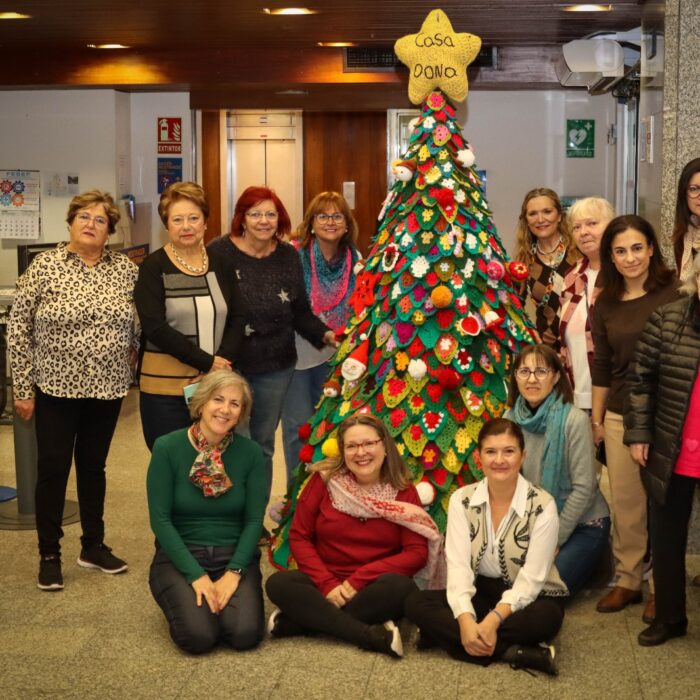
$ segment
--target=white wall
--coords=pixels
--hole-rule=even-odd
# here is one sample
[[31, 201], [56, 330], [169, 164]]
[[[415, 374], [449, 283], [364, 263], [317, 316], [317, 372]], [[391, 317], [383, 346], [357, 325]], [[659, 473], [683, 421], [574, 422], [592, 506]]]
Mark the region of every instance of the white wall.
[[[78, 173], [80, 180], [80, 191], [97, 188], [116, 193], [115, 145], [116, 105], [115, 92], [110, 90], [57, 91], [14, 91], [2, 92], [0, 112], [0, 169], [12, 169], [19, 168], [40, 170], [42, 178], [41, 213], [41, 242], [55, 242], [67, 239], [65, 217], [70, 197], [47, 197], [45, 187], [51, 172]], [[0, 285], [7, 286], [13, 284], [17, 274], [16, 241], [2, 240], [0, 244]]]
[[161, 157], [181, 157], [183, 164], [183, 180], [191, 180], [193, 176], [192, 157], [192, 129], [191, 112], [189, 106], [189, 94], [185, 92], [175, 93], [158, 93], [134, 93], [130, 94], [131, 104], [131, 191], [137, 202], [137, 220], [135, 230], [135, 242], [150, 242], [152, 251], [158, 248], [166, 241], [166, 235], [157, 212], [158, 201], [160, 196], [157, 191], [157, 117], [182, 117], [182, 155], [161, 154]]
[[[109, 90], [38, 90], [1, 92], [0, 109], [0, 169], [37, 169], [41, 171], [42, 183], [40, 242], [56, 242], [67, 239], [65, 217], [70, 197], [48, 197], [45, 184], [52, 172], [78, 173], [80, 192], [94, 188], [106, 190], [117, 198], [127, 194], [135, 195], [139, 216], [134, 232], [136, 241], [151, 243], [152, 250], [162, 244], [162, 226], [157, 213], [157, 117], [182, 117], [183, 136], [182, 153], [184, 179], [192, 179], [191, 116], [188, 93], [125, 93]], [[0, 245], [0, 286], [12, 286], [17, 274], [16, 241], [1, 240]]]
[[[487, 197], [497, 229], [508, 251], [513, 252], [515, 240], [514, 234], [523, 198], [526, 192], [536, 187], [549, 187], [562, 196], [604, 196], [614, 203], [615, 147], [607, 144], [607, 130], [615, 121], [615, 101], [610, 95], [591, 97], [585, 91], [568, 90], [564, 91], [473, 91], [468, 94], [467, 104], [458, 107], [458, 119], [463, 128], [463, 134], [473, 147], [478, 168], [487, 170]], [[595, 119], [595, 157], [591, 159], [566, 158], [565, 143], [566, 119]]]

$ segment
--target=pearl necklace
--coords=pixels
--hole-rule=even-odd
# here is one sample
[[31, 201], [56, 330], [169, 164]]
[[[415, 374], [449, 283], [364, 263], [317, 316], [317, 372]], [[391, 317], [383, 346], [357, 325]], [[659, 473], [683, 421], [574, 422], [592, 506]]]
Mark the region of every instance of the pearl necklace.
[[202, 266], [198, 268], [188, 263], [181, 257], [173, 243], [170, 241], [169, 246], [173, 256], [180, 265], [193, 274], [202, 274], [208, 269], [208, 256], [204, 244], [200, 242], [200, 250], [202, 261]]
[[559, 250], [563, 242], [562, 237], [560, 233], [558, 241], [555, 247], [550, 251], [545, 251], [541, 248], [539, 239], [537, 240], [535, 248], [539, 254], [543, 257], [545, 256], [551, 260]]

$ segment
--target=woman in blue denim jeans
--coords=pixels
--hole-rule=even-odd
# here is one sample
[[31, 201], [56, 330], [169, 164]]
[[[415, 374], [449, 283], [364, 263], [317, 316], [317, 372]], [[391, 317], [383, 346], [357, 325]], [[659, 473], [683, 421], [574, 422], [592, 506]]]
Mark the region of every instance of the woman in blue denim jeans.
[[599, 489], [591, 427], [588, 415], [573, 405], [573, 393], [567, 374], [557, 353], [545, 344], [525, 347], [515, 360], [509, 394], [509, 409], [504, 416], [521, 425], [525, 438], [526, 454], [522, 469], [523, 475], [527, 480], [549, 492], [556, 500], [560, 523], [555, 564], [572, 597], [582, 588], [594, 572], [607, 543], [610, 529], [609, 508]]

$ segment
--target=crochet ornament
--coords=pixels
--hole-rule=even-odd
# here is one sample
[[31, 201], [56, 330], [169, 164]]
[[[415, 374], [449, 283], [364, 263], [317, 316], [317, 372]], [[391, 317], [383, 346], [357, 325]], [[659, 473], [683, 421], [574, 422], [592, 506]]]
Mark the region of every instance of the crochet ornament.
[[[463, 166], [459, 154], [471, 150], [461, 134], [454, 107], [441, 89], [431, 88], [421, 104], [421, 115], [411, 131], [408, 148], [401, 159], [417, 164], [413, 178], [395, 183], [379, 218], [376, 235], [351, 302], [352, 312], [342, 343], [331, 361], [330, 379], [342, 384], [338, 396], [322, 396], [311, 422], [312, 430], [306, 446], [313, 449], [313, 462], [323, 459], [326, 440], [336, 437], [339, 422], [359, 411], [372, 413], [383, 420], [411, 474], [430, 515], [444, 532], [448, 499], [455, 489], [482, 477], [475, 445], [483, 423], [504, 413], [513, 358], [524, 345], [536, 341], [513, 282], [513, 274], [528, 274], [519, 266], [511, 266], [496, 230], [475, 168]], [[291, 566], [288, 535], [292, 514], [309, 475], [301, 468], [287, 498], [284, 518], [273, 541], [272, 560], [277, 567]], [[440, 13], [441, 37], [454, 36], [444, 13]], [[466, 61], [459, 66], [461, 74], [466, 80]], [[423, 66], [434, 59], [426, 57]]]

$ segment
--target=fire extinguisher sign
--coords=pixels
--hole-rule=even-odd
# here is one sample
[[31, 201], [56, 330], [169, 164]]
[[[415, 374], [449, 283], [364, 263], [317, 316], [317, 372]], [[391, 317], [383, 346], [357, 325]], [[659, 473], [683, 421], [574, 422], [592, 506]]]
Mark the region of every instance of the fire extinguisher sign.
[[158, 154], [178, 154], [182, 153], [182, 119], [179, 117], [157, 117]]

